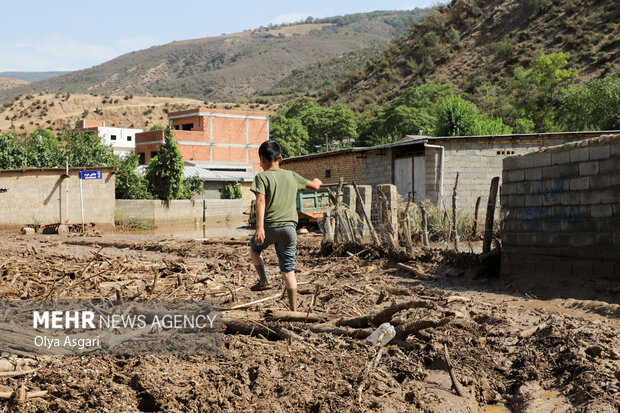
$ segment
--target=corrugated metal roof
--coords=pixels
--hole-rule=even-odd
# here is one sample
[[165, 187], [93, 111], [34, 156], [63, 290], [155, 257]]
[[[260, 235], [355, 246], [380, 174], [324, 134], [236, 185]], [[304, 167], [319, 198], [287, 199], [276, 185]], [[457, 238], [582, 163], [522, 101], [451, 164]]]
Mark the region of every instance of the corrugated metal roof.
[[242, 171], [224, 171], [225, 174], [229, 176], [237, 178], [242, 182], [252, 182], [257, 173], [256, 172]]
[[[218, 171], [212, 171], [197, 167], [185, 165], [184, 168], [183, 179], [191, 178], [196, 176], [204, 181], [215, 182], [238, 182], [243, 180], [239, 177], [234, 176]], [[142, 175], [145, 173], [144, 171], [146, 167], [145, 165], [141, 165], [136, 168], [136, 172]]]
[[235, 170], [247, 171], [251, 169], [251, 167], [248, 163], [242, 162], [225, 162], [203, 161], [185, 161], [185, 166], [191, 166], [209, 169]]

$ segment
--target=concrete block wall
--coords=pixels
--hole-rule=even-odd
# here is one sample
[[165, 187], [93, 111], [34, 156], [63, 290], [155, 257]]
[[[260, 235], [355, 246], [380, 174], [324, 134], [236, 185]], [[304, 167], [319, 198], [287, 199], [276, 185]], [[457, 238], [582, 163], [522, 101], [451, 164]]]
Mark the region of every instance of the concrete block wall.
[[[69, 168], [69, 178], [64, 177], [65, 169], [49, 168], [51, 169], [27, 169], [0, 171], [0, 188], [5, 188], [7, 192], [0, 192], [0, 226], [11, 228], [35, 223], [46, 224], [63, 222], [74, 223], [81, 223], [80, 182], [79, 173], [84, 168]], [[115, 183], [114, 167], [88, 168], [88, 170], [102, 170], [102, 179], [82, 180], [82, 187], [84, 214], [85, 223], [93, 223], [105, 229], [110, 229], [114, 227]]]
[[[203, 213], [203, 200], [173, 200], [169, 201], [153, 200], [119, 200], [116, 201], [116, 215], [118, 219], [131, 220], [139, 220], [146, 221], [157, 226], [163, 226], [179, 224], [195, 224], [202, 221]], [[207, 218], [218, 217], [227, 217], [233, 219], [243, 219], [243, 207], [242, 200], [212, 199], [205, 200]]]
[[[479, 222], [484, 222], [484, 214], [491, 181], [494, 176], [502, 176], [503, 160], [509, 156], [522, 155], [534, 152], [551, 146], [574, 142], [599, 135], [583, 134], [563, 134], [559, 133], [552, 136], [542, 135], [513, 135], [489, 137], [472, 137], [464, 139], [449, 138], [433, 140], [432, 144], [443, 146], [445, 158], [443, 192], [443, 202], [449, 208], [451, 204], [451, 196], [457, 172], [460, 172], [458, 191], [457, 207], [465, 213], [473, 215], [477, 198], [481, 196], [481, 208], [479, 212]], [[440, 150], [428, 147], [425, 152], [426, 168], [426, 197], [435, 203], [439, 198], [438, 193], [440, 188], [439, 181], [441, 167]], [[500, 216], [498, 210], [495, 216]]]
[[504, 226], [502, 234], [502, 274], [507, 277], [521, 276], [576, 280], [587, 282], [595, 279], [620, 280], [620, 194], [620, 136], [610, 135], [567, 144], [522, 156], [509, 157], [504, 160], [503, 183], [501, 198], [501, 205], [504, 215]]
[[[359, 185], [362, 180], [362, 160], [359, 153], [343, 151], [323, 156], [312, 156], [291, 158], [284, 161], [282, 168], [296, 172], [309, 180], [315, 178], [319, 178], [325, 184], [335, 184], [339, 183], [340, 176], [344, 178], [345, 183], [351, 183], [354, 181]], [[326, 176], [326, 169], [330, 169], [330, 177]]]
[[367, 156], [364, 160], [362, 177], [362, 181], [365, 185], [369, 185], [373, 187], [373, 192], [376, 193], [376, 186], [379, 185], [394, 182], [393, 177], [393, 171], [392, 150], [388, 148], [380, 151], [376, 150], [367, 152]]

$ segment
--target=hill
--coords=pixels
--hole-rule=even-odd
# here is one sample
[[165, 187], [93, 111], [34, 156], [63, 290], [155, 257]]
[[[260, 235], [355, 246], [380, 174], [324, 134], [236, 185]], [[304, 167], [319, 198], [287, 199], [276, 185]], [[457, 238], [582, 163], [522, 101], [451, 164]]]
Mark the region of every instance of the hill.
[[29, 82], [35, 82], [46, 79], [63, 75], [70, 72], [66, 71], [60, 71], [38, 72], [16, 72], [0, 72], [0, 77], [10, 78], [14, 79], [18, 79]]
[[209, 103], [193, 99], [179, 98], [135, 97], [128, 95], [46, 94], [37, 95], [23, 95], [2, 106], [0, 116], [0, 132], [29, 132], [37, 128], [51, 129], [56, 132], [62, 130], [68, 122], [72, 127], [75, 121], [80, 119], [105, 120], [107, 126], [116, 127], [133, 127], [148, 130], [154, 125], [165, 125], [167, 121], [167, 112], [207, 106], [212, 107], [243, 110], [248, 109], [270, 111], [268, 106], [255, 104], [249, 105], [214, 103]]
[[326, 91], [321, 99], [323, 103], [343, 102], [358, 110], [369, 104], [393, 101], [405, 88], [431, 82], [452, 84], [458, 91], [475, 95], [479, 93], [479, 87], [486, 82], [501, 84], [512, 75], [517, 66], [529, 67], [540, 53], [570, 52], [569, 64], [578, 69], [578, 83], [605, 76], [617, 76], [620, 68], [620, 3], [612, 1], [560, 0], [454, 0], [449, 6], [440, 6], [406, 34], [392, 42], [385, 52], [367, 61], [363, 69], [349, 77], [337, 87]]
[[21, 86], [29, 84], [30, 82], [13, 78], [1, 77], [0, 78], [0, 91], [13, 89], [19, 86]]
[[[38, 82], [0, 94], [0, 98], [13, 95], [37, 92], [102, 93], [122, 95], [126, 94], [183, 97], [224, 101], [234, 99], [296, 93], [301, 90], [311, 92], [331, 81], [339, 81], [345, 68], [356, 71], [363, 65], [362, 55], [377, 52], [395, 36], [406, 32], [412, 18], [419, 20], [427, 13], [426, 8], [408, 11], [388, 11], [358, 14], [308, 21], [302, 24], [265, 28], [215, 37], [181, 41], [126, 54], [101, 65]], [[309, 69], [317, 74], [299, 81], [289, 78], [293, 70]]]

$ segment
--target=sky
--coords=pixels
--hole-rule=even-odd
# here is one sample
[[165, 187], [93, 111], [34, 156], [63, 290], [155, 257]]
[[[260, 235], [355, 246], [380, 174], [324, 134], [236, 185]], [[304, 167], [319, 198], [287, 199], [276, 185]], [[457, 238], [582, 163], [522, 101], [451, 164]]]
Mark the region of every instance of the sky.
[[97, 0], [23, 0], [2, 2], [1, 10], [2, 22], [0, 26], [0, 71], [61, 71], [85, 69], [105, 62], [125, 53], [175, 41], [214, 36], [275, 24], [304, 20], [309, 16], [317, 18], [379, 10], [401, 10], [434, 6], [439, 0], [314, 0], [310, 1], [264, 0], [227, 0], [223, 1], [203, 0]]

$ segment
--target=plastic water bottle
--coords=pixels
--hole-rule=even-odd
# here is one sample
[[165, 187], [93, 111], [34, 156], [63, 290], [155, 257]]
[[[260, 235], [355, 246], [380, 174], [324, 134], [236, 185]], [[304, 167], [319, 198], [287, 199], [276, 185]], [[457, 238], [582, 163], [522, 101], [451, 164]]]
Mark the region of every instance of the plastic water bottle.
[[391, 324], [386, 322], [380, 325], [367, 339], [370, 342], [374, 345], [383, 346], [390, 342], [394, 338], [396, 334], [395, 329]]

